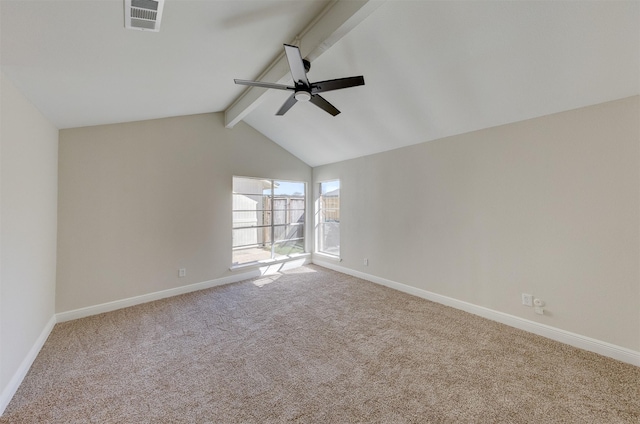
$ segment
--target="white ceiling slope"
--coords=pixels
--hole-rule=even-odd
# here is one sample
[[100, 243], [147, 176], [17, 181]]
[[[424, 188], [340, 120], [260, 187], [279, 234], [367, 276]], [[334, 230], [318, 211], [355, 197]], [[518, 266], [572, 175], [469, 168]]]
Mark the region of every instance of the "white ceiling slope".
[[323, 96], [343, 112], [334, 118], [309, 104], [297, 104], [283, 117], [273, 116], [288, 94], [274, 89], [262, 104], [245, 118], [246, 122], [310, 165], [315, 166], [463, 133], [640, 94], [640, 2], [456, 2], [388, 1], [312, 64], [308, 79], [315, 81], [362, 74], [365, 78], [366, 86], [327, 93]]
[[292, 1], [288, 0], [194, 0], [165, 0], [160, 33], [124, 29], [124, 0], [53, 0], [43, 1], [21, 0], [0, 0], [0, 64], [5, 75], [59, 128], [66, 128], [222, 111], [242, 92], [243, 88], [235, 85], [232, 80], [241, 76], [254, 77], [279, 54], [284, 42], [288, 42], [330, 2], [323, 0]]
[[[343, 112], [334, 118], [310, 104], [296, 104], [284, 117], [274, 115], [289, 94], [271, 89], [243, 120], [310, 165], [316, 166], [458, 134], [640, 94], [640, 1], [547, 2], [529, 1], [387, 1], [378, 8], [312, 62], [309, 80], [317, 81], [363, 74], [367, 85], [328, 93], [323, 96]], [[282, 52], [282, 43], [290, 42], [331, 2], [306, 0], [210, 1], [166, 0], [160, 33], [124, 30], [122, 0], [86, 1], [0, 1], [0, 64], [5, 75], [59, 128], [84, 126], [226, 110], [246, 89], [233, 84], [233, 78], [256, 79]]]

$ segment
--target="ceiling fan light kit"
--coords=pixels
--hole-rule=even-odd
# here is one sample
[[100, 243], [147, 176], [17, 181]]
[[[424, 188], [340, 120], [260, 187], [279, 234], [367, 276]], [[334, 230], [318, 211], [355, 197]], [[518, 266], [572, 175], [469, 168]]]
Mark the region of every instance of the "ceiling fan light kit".
[[294, 84], [293, 86], [273, 83], [234, 79], [235, 84], [266, 88], [295, 91], [284, 103], [276, 115], [281, 116], [285, 114], [293, 105], [299, 101], [304, 102], [310, 102], [333, 116], [337, 115], [341, 112], [320, 95], [318, 93], [330, 91], [362, 85], [364, 85], [364, 76], [350, 77], [324, 81], [314, 83], [310, 83], [306, 74], [310, 69], [310, 62], [302, 58], [299, 47], [285, 44], [284, 47]]
[[312, 96], [311, 95], [309, 92], [300, 90], [294, 93], [294, 98], [298, 101], [305, 101], [305, 102], [310, 100]]

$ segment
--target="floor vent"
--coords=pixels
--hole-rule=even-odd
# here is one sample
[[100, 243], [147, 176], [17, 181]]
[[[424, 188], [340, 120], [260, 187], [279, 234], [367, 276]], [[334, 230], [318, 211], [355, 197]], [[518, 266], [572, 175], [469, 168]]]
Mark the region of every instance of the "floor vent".
[[159, 32], [160, 24], [163, 10], [164, 0], [124, 0], [125, 28], [138, 30]]

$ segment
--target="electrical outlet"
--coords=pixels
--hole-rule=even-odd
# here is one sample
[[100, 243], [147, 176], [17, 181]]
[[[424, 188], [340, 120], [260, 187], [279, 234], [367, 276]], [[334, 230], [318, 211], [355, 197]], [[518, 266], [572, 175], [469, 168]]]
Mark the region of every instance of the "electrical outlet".
[[185, 277], [186, 275], [186, 268], [180, 268], [178, 274], [179, 277]]
[[365, 266], [368, 266], [368, 259], [366, 258], [364, 258], [364, 262], [363, 260]]
[[522, 293], [522, 304], [526, 306], [532, 307], [533, 305], [533, 295], [524, 293]]

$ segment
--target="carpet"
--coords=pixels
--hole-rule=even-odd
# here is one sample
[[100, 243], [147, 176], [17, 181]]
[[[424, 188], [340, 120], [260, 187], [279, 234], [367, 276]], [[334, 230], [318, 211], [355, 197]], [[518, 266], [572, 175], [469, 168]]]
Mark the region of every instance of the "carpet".
[[0, 423], [498, 423], [640, 423], [640, 372], [639, 368], [337, 272], [311, 265], [274, 275], [182, 295], [56, 325], [1, 419]]

